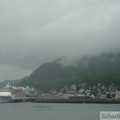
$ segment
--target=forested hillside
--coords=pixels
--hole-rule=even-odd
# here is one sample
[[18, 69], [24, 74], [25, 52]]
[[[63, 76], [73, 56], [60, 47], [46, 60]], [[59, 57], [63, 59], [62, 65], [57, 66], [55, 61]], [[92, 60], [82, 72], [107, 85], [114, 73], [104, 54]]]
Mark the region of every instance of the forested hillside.
[[100, 56], [84, 57], [80, 59], [77, 61], [75, 66], [65, 66], [55, 61], [54, 62], [46, 63], [43, 64], [34, 71], [31, 75], [19, 80], [4, 81], [0, 83], [0, 87], [4, 87], [8, 82], [11, 83], [15, 83], [17, 82], [21, 84], [21, 85], [25, 85], [27, 84], [41, 90], [46, 91], [54, 90], [58, 90], [66, 86], [70, 86], [71, 84], [75, 84], [78, 86], [82, 83], [86, 83], [88, 86], [97, 84], [98, 83], [104, 84], [104, 85], [108, 86], [113, 83], [115, 83], [116, 86], [120, 86], [120, 53], [109, 53], [107, 54], [103, 54]]
[[93, 85], [99, 83], [101, 83], [108, 86], [109, 85], [112, 83], [115, 83], [116, 85], [120, 85], [120, 53], [117, 54], [111, 53], [107, 54], [104, 54], [100, 56], [96, 57], [96, 56], [91, 57], [87, 57], [80, 59], [76, 66], [63, 66], [59, 63], [54, 62], [42, 64], [39, 68], [30, 75], [27, 79], [22, 81], [22, 84], [28, 84], [44, 91], [54, 90], [60, 90], [58, 89], [65, 87], [63, 86], [68, 86], [72, 84], [74, 84], [78, 85], [82, 83], [85, 83], [89, 85]]

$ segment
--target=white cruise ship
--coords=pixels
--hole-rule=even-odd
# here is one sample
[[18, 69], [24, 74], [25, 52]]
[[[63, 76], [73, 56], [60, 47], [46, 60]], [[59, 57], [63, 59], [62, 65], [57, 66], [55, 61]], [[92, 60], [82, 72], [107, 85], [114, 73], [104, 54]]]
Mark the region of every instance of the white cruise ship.
[[11, 92], [3, 91], [4, 92], [0, 92], [0, 103], [8, 103], [12, 101], [12, 96]]
[[37, 92], [35, 89], [28, 86], [25, 87], [21, 86], [15, 86], [11, 85], [8, 83], [6, 87], [1, 89], [0, 92], [0, 102], [4, 103], [3, 102], [7, 103], [8, 101], [8, 103], [11, 102], [20, 102], [32, 100], [36, 98]]
[[9, 102], [7, 103], [15, 101], [17, 102], [18, 101], [19, 102], [25, 100], [25, 95], [23, 91], [20, 87], [16, 87], [9, 85], [9, 82], [6, 87], [1, 89], [0, 90], [0, 102], [2, 103], [5, 102], [5, 103]]

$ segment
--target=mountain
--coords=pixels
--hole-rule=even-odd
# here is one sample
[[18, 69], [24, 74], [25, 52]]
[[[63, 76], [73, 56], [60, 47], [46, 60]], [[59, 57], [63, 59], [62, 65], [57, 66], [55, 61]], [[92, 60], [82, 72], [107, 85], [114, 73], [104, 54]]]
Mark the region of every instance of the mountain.
[[53, 62], [51, 63], [46, 63], [42, 65], [35, 71], [30, 75], [28, 79], [23, 81], [22, 83], [24, 84], [28, 84], [32, 86], [38, 88], [36, 89], [41, 89], [45, 91], [51, 90], [53, 89], [57, 89], [57, 90], [63, 87], [65, 86], [63, 85], [70, 85], [74, 83], [74, 80], [76, 80], [76, 76], [77, 77], [79, 73], [79, 69], [75, 67], [71, 66], [67, 66], [65, 67], [59, 64], [60, 63], [55, 63]]
[[109, 54], [103, 54], [100, 56], [85, 57], [80, 59], [76, 64], [76, 66], [66, 66], [62, 65], [59, 63], [54, 62], [42, 64], [39, 68], [32, 73], [27, 79], [22, 81], [22, 84], [28, 84], [37, 88], [38, 89], [42, 89], [43, 91], [56, 90], [60, 90], [58, 89], [65, 87], [63, 86], [68, 86], [72, 84], [74, 84], [78, 85], [82, 83], [86, 83], [89, 85], [93, 85], [99, 83], [99, 82], [105, 85], [110, 85], [111, 83], [115, 83], [116, 85], [120, 85], [120, 53], [116, 54], [112, 53], [107, 53]]
[[120, 53], [107, 53], [105, 54], [105, 53], [100, 56], [84, 57], [83, 58], [79, 60], [77, 66], [78, 66], [89, 71], [100, 72], [106, 73], [110, 73], [114, 74], [112, 73], [120, 74]]
[[[74, 66], [68, 64], [68, 66], [62, 64], [61, 65], [59, 60], [53, 62], [47, 63], [42, 64], [39, 68], [34, 71], [30, 76], [24, 78], [16, 82], [20, 82], [22, 85], [26, 85], [27, 84], [34, 87], [39, 90], [43, 90], [43, 91], [47, 92], [51, 90], [58, 90], [65, 87], [65, 86], [69, 86], [73, 84], [77, 84], [77, 88], [80, 84], [85, 83], [90, 86], [99, 83], [103, 84], [107, 86], [112, 85], [110, 84], [115, 83], [115, 85], [120, 86], [120, 53], [105, 53], [99, 56], [93, 56], [89, 57], [87, 56], [80, 59], [74, 64]], [[1, 83], [5, 85], [8, 81]], [[14, 82], [16, 81], [11, 81]]]

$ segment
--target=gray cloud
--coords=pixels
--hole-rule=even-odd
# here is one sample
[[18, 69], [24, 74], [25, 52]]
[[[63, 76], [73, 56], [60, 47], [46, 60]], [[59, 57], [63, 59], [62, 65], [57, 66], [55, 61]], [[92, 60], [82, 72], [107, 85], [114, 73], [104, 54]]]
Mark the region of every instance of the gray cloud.
[[5, 0], [1, 0], [0, 3], [0, 71], [1, 81], [7, 79], [11, 79], [23, 77], [29, 74], [43, 62], [51, 61], [60, 57], [65, 56], [70, 59], [84, 55], [90, 55], [99, 54], [104, 51], [108, 52], [115, 51], [119, 50], [120, 38], [119, 29], [120, 31], [120, 1], [118, 0], [86, 0], [42, 0], [9, 0], [11, 1]]

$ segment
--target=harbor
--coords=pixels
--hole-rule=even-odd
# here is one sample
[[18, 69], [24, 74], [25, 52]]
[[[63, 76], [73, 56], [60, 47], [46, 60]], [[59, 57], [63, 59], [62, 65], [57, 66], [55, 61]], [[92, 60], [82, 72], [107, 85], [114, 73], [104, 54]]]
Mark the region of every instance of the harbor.
[[[92, 93], [91, 95], [91, 90], [85, 89], [80, 89], [79, 92], [76, 92], [76, 85], [71, 85], [71, 87], [67, 88], [66, 89], [65, 93], [61, 92], [53, 91], [49, 93], [46, 93], [38, 91], [34, 88], [27, 85], [26, 86], [12, 85], [11, 85], [8, 83], [4, 88], [0, 89], [0, 103], [10, 103], [25, 102], [42, 103], [87, 103], [104, 104], [120, 104], [120, 102], [119, 91], [115, 92], [114, 93], [114, 97], [112, 94], [113, 94], [113, 90], [111, 96], [106, 96], [102, 94], [98, 91], [98, 92], [95, 97]], [[99, 86], [98, 88], [100, 89]]]

